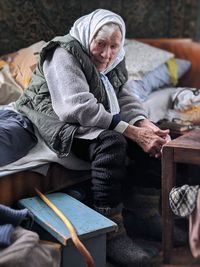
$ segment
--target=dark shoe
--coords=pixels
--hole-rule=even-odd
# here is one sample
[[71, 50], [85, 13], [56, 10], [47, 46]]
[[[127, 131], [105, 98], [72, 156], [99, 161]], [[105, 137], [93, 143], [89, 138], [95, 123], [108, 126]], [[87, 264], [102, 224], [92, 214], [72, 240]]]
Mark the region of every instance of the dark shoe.
[[107, 260], [117, 266], [126, 267], [150, 267], [151, 265], [151, 259], [147, 253], [138, 245], [130, 238], [125, 234], [120, 235], [116, 236], [113, 239], [107, 240]]
[[[141, 238], [153, 240], [161, 242], [162, 238], [162, 218], [160, 214], [160, 190], [155, 188], [142, 188], [136, 187], [131, 189], [131, 193], [125, 200], [125, 205], [126, 209], [124, 209], [124, 223], [126, 227], [128, 234], [134, 238]], [[174, 246], [180, 246], [188, 244], [188, 234], [186, 230], [178, 225], [175, 219], [175, 226], [173, 227], [174, 233]]]
[[94, 209], [111, 220], [116, 223], [118, 227], [117, 231], [110, 232], [107, 236], [107, 245], [106, 252], [108, 261], [116, 266], [123, 267], [151, 267], [151, 259], [145, 250], [144, 250], [138, 245], [127, 235], [126, 230], [124, 226], [122, 212], [122, 205], [120, 204], [114, 208], [106, 207], [99, 207], [95, 206]]
[[112, 232], [108, 234], [107, 239], [107, 259], [112, 263], [118, 266], [127, 267], [146, 267], [150, 267], [151, 265], [150, 260], [151, 260], [148, 254], [127, 235], [126, 230], [123, 223], [123, 217], [121, 212], [120, 212], [107, 216], [107, 217], [113, 221], [118, 225], [118, 229], [116, 232]]
[[[136, 215], [133, 211], [129, 211], [127, 209], [124, 213], [124, 223], [126, 227], [128, 233], [131, 237], [138, 238], [143, 238], [148, 240], [152, 240], [161, 242], [162, 240], [162, 217], [158, 214], [154, 214], [153, 216], [149, 217], [143, 217], [141, 218], [137, 213]], [[175, 223], [173, 228], [174, 234], [173, 233], [174, 241], [174, 245], [177, 246], [182, 246], [187, 244], [188, 242], [188, 231], [182, 226], [178, 225], [178, 221], [177, 223], [175, 219]]]
[[105, 216], [117, 224], [117, 230], [109, 233], [107, 235], [107, 240], [110, 240], [116, 237], [117, 236], [127, 234], [126, 231], [125, 227], [124, 226], [122, 212], [117, 212], [119, 213], [115, 213], [108, 216]]

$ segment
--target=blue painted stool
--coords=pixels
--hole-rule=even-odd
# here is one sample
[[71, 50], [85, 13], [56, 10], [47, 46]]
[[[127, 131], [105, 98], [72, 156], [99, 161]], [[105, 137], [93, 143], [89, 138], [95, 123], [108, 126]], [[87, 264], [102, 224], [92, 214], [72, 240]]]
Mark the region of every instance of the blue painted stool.
[[[116, 224], [110, 220], [93, 210], [74, 198], [64, 193], [53, 193], [45, 196], [64, 213], [71, 222], [75, 228], [80, 239], [89, 251], [91, 254], [95, 262], [95, 267], [106, 267], [106, 233], [116, 229]], [[28, 208], [32, 213], [36, 222], [62, 244], [62, 253], [61, 266], [80, 267], [85, 267], [86, 265], [85, 261], [81, 254], [77, 250], [71, 240], [68, 229], [59, 217], [38, 197], [30, 198], [19, 200], [19, 205], [24, 208]]]

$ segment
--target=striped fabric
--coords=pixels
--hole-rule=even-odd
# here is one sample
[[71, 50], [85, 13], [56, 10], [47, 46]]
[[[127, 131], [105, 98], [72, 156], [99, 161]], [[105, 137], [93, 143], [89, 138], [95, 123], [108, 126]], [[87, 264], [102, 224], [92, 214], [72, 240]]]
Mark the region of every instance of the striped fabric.
[[1, 246], [4, 247], [9, 246], [11, 242], [11, 236], [16, 226], [20, 225], [22, 222], [26, 221], [26, 223], [27, 227], [31, 227], [33, 222], [33, 217], [29, 210], [27, 209], [16, 210], [4, 205], [1, 205], [0, 203], [0, 248]]

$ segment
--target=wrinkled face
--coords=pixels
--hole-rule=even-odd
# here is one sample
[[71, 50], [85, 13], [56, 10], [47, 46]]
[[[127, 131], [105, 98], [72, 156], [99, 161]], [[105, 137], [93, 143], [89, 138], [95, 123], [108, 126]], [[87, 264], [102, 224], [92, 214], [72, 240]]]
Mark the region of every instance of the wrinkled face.
[[100, 72], [104, 71], [116, 56], [119, 52], [122, 39], [122, 35], [120, 29], [117, 27], [113, 28], [109, 28], [109, 26], [105, 25], [102, 29], [101, 28], [90, 44], [90, 50], [91, 58], [97, 69]]

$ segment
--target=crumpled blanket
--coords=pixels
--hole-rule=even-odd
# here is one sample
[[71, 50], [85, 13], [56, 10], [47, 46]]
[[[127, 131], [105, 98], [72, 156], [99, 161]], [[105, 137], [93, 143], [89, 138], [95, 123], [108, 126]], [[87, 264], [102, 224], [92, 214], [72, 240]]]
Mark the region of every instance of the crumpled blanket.
[[171, 97], [171, 106], [166, 113], [166, 118], [170, 121], [174, 121], [179, 124], [183, 124], [192, 125], [198, 128], [200, 124], [200, 89], [195, 88], [179, 87], [178, 87], [172, 92]]
[[176, 110], [180, 111], [184, 111], [190, 109], [195, 106], [200, 106], [200, 89], [194, 88], [189, 88], [186, 87], [182, 88], [177, 88], [175, 92], [172, 95], [173, 108]]
[[17, 227], [12, 234], [12, 244], [5, 248], [0, 248], [0, 267], [28, 267], [60, 267], [61, 253], [60, 245], [55, 243], [40, 243], [39, 237], [37, 233], [27, 230], [21, 227]]

